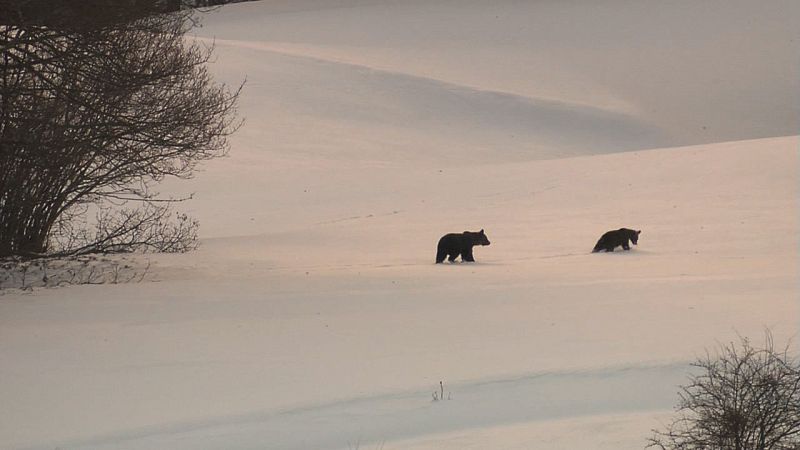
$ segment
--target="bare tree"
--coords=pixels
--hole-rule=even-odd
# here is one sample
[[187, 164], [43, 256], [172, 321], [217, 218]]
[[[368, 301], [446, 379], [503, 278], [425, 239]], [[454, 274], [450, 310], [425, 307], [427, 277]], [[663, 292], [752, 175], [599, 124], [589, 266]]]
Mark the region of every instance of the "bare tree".
[[698, 370], [698, 374], [690, 376], [689, 384], [681, 388], [676, 417], [664, 431], [656, 431], [648, 446], [668, 450], [800, 450], [800, 367], [797, 360], [792, 358], [787, 349], [776, 350], [770, 333], [768, 331], [764, 348], [754, 348], [746, 338], [742, 338], [740, 343], [721, 346], [714, 355], [708, 354], [693, 364]]
[[[167, 176], [190, 178], [198, 162], [226, 154], [228, 136], [236, 129], [235, 106], [239, 91], [215, 84], [206, 69], [212, 49], [186, 39], [185, 34], [195, 22], [191, 10], [174, 10], [173, 2], [150, 0], [91, 0], [82, 2], [29, 0], [16, 1], [0, 0], [0, 113], [0, 256], [41, 256], [49, 253], [66, 254], [114, 251], [144, 246], [163, 251], [182, 251], [192, 247], [197, 223], [179, 214], [178, 226], [164, 226], [164, 219], [172, 215], [168, 205], [177, 199], [161, 198], [150, 187]], [[73, 219], [99, 208], [95, 233], [81, 231], [65, 238], [64, 231], [75, 230]], [[109, 211], [110, 206], [119, 206], [115, 218]]]

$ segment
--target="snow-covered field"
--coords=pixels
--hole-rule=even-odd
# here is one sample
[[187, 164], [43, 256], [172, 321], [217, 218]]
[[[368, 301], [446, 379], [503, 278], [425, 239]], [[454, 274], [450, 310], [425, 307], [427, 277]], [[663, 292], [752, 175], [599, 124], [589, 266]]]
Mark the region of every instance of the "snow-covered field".
[[[207, 163], [192, 181], [167, 183], [161, 191], [196, 194], [187, 207], [202, 222], [202, 247], [191, 254], [154, 256], [149, 282], [3, 293], [0, 300], [0, 448], [71, 449], [640, 449], [653, 428], [668, 419], [692, 359], [717, 344], [748, 335], [758, 342], [767, 326], [782, 343], [800, 332], [800, 141], [799, 4], [793, 1], [559, 2], [485, 1], [287, 0], [230, 5], [207, 17], [199, 38], [216, 41], [217, 60], [211, 70], [232, 85], [247, 77], [240, 108], [247, 123], [234, 138], [230, 157]], [[444, 233], [485, 228], [492, 245], [475, 249], [476, 264], [433, 264], [436, 242]], [[624, 226], [644, 230], [631, 252], [589, 253], [601, 232]], [[446, 400], [431, 401], [443, 380]]]

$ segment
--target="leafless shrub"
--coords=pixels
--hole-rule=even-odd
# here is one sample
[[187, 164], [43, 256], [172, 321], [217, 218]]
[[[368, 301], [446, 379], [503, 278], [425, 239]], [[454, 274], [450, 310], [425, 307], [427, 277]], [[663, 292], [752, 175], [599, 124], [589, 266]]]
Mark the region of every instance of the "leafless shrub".
[[[186, 32], [197, 22], [191, 10], [180, 10], [181, 1], [135, 0], [88, 0], [81, 2], [62, 0], [0, 0], [0, 195], [0, 257], [14, 256], [39, 257], [54, 254], [53, 242], [58, 254], [118, 251], [144, 247], [180, 252], [192, 247], [197, 223], [182, 215], [170, 229], [165, 220], [173, 214], [159, 204], [176, 200], [159, 198], [148, 186], [167, 177], [190, 178], [199, 162], [224, 155], [228, 150], [227, 137], [236, 129], [235, 106], [239, 91], [215, 84], [205, 68], [213, 49], [185, 39]], [[94, 243], [87, 240], [88, 232], [65, 238], [65, 231], [85, 229], [65, 224], [94, 208], [101, 208]], [[107, 207], [125, 205], [112, 215]]]
[[800, 365], [789, 353], [787, 348], [776, 350], [771, 335], [768, 331], [764, 348], [754, 348], [745, 337], [739, 343], [720, 346], [714, 355], [708, 354], [693, 364], [698, 370], [698, 374], [690, 376], [688, 385], [681, 388], [676, 418], [662, 431], [655, 431], [648, 446], [668, 450], [800, 450]]

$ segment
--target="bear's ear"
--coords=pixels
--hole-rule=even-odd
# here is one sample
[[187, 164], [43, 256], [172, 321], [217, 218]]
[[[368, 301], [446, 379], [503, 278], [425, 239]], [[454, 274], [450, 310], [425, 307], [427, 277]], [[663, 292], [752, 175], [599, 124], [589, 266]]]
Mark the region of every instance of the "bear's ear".
[[480, 232], [480, 234], [485, 234], [484, 231], [484, 229], [481, 229]]
[[641, 230], [637, 230], [636, 233], [638, 236], [641, 232]]

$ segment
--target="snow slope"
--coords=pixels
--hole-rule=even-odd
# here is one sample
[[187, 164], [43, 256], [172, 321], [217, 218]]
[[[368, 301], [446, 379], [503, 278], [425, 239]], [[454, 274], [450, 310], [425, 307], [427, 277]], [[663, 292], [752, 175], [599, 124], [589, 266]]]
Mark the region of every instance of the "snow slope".
[[[211, 162], [189, 183], [167, 183], [162, 190], [197, 193], [189, 207], [202, 223], [203, 247], [188, 255], [155, 255], [151, 282], [4, 293], [0, 298], [0, 403], [0, 448], [250, 449], [641, 448], [650, 429], [667, 419], [690, 360], [708, 348], [743, 335], [758, 339], [769, 326], [779, 343], [796, 335], [800, 324], [798, 249], [798, 138], [792, 128], [797, 122], [797, 65], [783, 64], [799, 44], [788, 38], [794, 3], [728, 3], [721, 17], [718, 2], [657, 4], [658, 22], [643, 20], [656, 12], [632, 2], [477, 2], [305, 1], [234, 4], [207, 18], [202, 39], [218, 36], [215, 74], [230, 83], [248, 77], [241, 109], [248, 121], [234, 140], [230, 157]], [[443, 233], [484, 228], [493, 244], [475, 250], [476, 264], [433, 265], [436, 241]], [[589, 254], [601, 232], [622, 226], [642, 228], [641, 244], [628, 253]], [[650, 75], [659, 68], [671, 70], [663, 90], [632, 82], [633, 74]], [[450, 400], [430, 400], [442, 379]], [[600, 52], [615, 64], [575, 57]], [[536, 73], [546, 55], [549, 73]], [[720, 37], [701, 46], [699, 37]], [[708, 137], [695, 127], [707, 122]], [[499, 22], [483, 20], [492, 11]]]
[[[360, 440], [364, 447], [409, 448], [442, 433], [489, 433], [522, 423], [521, 440], [548, 419], [568, 429], [563, 420], [616, 421], [619, 414], [633, 421], [621, 448], [638, 448], [660, 412], [670, 409], [689, 360], [716, 342], [734, 339], [737, 333], [756, 337], [769, 325], [781, 341], [796, 333], [798, 314], [797, 137], [556, 160], [424, 171], [409, 179], [386, 168], [373, 205], [388, 207], [406, 199], [397, 214], [340, 204], [338, 222], [321, 209], [314, 226], [245, 237], [210, 239], [193, 255], [158, 257], [157, 283], [49, 290], [3, 296], [0, 306], [0, 353], [3, 358], [1, 395], [5, 405], [1, 436], [10, 448], [343, 448]], [[432, 265], [435, 242], [441, 232], [485, 227], [493, 245], [476, 249], [477, 264]], [[599, 232], [622, 224], [643, 228], [640, 245], [627, 253], [589, 254]], [[430, 394], [443, 379], [453, 400], [432, 404]], [[520, 448], [551, 448], [540, 441], [521, 441]], [[297, 210], [308, 210], [319, 199], [306, 203], [298, 193]], [[349, 185], [328, 193], [347, 199]], [[463, 176], [475, 177], [481, 183], [459, 183]], [[466, 206], [452, 200], [465, 197], [475, 200]]]
[[[262, 107], [277, 105], [314, 116], [360, 119], [401, 130], [399, 140], [427, 131], [425, 138], [457, 139], [451, 134], [466, 134], [493, 145], [486, 151], [491, 158], [506, 158], [523, 151], [541, 158], [542, 146], [551, 152], [598, 153], [617, 143], [622, 149], [653, 148], [796, 134], [800, 107], [800, 34], [794, 24], [800, 19], [800, 6], [793, 0], [718, 0], [661, 2], [656, 0], [553, 1], [405, 0], [283, 0], [235, 5], [210, 18], [199, 35], [216, 39], [219, 47], [236, 47], [249, 62], [247, 73]], [[241, 64], [231, 64], [225, 71], [241, 80]], [[284, 69], [286, 65], [314, 64], [318, 70]], [[590, 147], [577, 145], [595, 124]], [[281, 73], [292, 78], [271, 89], [269, 84]], [[338, 84], [342, 72], [357, 71], [346, 79], [352, 83]], [[272, 114], [251, 120], [272, 125]], [[473, 130], [469, 119], [480, 116], [479, 130]], [[336, 90], [343, 98], [336, 98], [329, 90]], [[315, 96], [326, 89], [323, 99]]]

